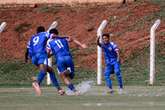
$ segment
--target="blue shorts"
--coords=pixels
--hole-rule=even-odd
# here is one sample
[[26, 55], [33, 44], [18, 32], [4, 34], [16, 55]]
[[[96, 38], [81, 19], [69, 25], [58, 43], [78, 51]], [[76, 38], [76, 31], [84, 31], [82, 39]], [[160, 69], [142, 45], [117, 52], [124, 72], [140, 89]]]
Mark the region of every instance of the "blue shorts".
[[70, 72], [69, 75], [72, 80], [74, 76], [74, 64], [72, 60], [72, 57], [70, 56], [60, 56], [62, 57], [58, 57], [56, 60], [56, 63], [59, 74], [65, 72], [67, 70], [71, 71]]
[[48, 58], [46, 53], [39, 53], [37, 54], [32, 56], [32, 63], [37, 66], [41, 64], [47, 64], [47, 60]]
[[104, 74], [105, 76], [109, 76], [114, 73], [117, 74], [121, 74], [120, 65], [120, 63], [116, 61], [115, 62], [107, 64], [106, 63]]

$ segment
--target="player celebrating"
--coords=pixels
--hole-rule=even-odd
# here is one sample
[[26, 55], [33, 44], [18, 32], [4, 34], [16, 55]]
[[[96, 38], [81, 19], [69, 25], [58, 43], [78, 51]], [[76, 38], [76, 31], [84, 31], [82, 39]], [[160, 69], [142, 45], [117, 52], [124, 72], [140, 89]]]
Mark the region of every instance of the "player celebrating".
[[54, 56], [56, 60], [56, 64], [60, 77], [67, 86], [75, 95], [79, 95], [79, 91], [76, 90], [74, 86], [71, 82], [71, 81], [74, 77], [74, 65], [72, 59], [71, 52], [70, 54], [69, 48], [68, 41], [72, 41], [83, 48], [86, 48], [86, 45], [85, 44], [81, 44], [79, 41], [71, 39], [72, 38], [66, 37], [62, 37], [58, 36], [58, 30], [54, 28], [55, 29], [50, 30], [50, 32], [52, 35], [52, 39], [49, 43], [48, 41], [47, 47], [48, 55], [54, 55]]
[[64, 91], [60, 88], [59, 83], [58, 83], [52, 68], [47, 66], [47, 64], [48, 63], [44, 64], [45, 60], [47, 62], [48, 56], [47, 58], [46, 46], [47, 40], [48, 40], [50, 36], [49, 33], [45, 32], [45, 28], [43, 26], [39, 26], [37, 29], [37, 34], [33, 35], [29, 42], [28, 43], [27, 49], [25, 57], [25, 59], [26, 63], [28, 59], [28, 55], [32, 60], [32, 63], [38, 67], [40, 72], [39, 73], [37, 77], [37, 79], [33, 78], [34, 82], [33, 81], [32, 85], [37, 95], [40, 96], [41, 94], [40, 86], [42, 81], [44, 78], [46, 74], [46, 72], [49, 72], [51, 80], [53, 84], [57, 89], [59, 94], [63, 95], [64, 93]]
[[104, 77], [106, 82], [106, 86], [109, 88], [109, 92], [112, 93], [114, 92], [112, 86], [112, 81], [110, 77], [110, 76], [113, 72], [114, 71], [117, 77], [119, 88], [119, 94], [121, 94], [123, 87], [122, 77], [120, 69], [120, 63], [119, 54], [119, 50], [117, 46], [114, 42], [110, 42], [110, 38], [109, 34], [104, 34], [102, 35], [103, 43], [100, 43], [99, 41], [99, 37], [97, 40], [97, 45], [99, 45], [102, 49], [103, 47], [105, 61], [105, 65], [106, 65], [104, 73]]

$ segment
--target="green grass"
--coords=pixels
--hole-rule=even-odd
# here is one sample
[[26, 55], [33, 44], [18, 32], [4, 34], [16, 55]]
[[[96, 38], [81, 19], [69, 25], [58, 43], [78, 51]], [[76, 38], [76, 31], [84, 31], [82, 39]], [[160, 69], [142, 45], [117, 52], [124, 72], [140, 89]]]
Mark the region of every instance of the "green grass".
[[31, 28], [31, 24], [25, 22], [23, 23], [22, 23], [16, 26], [14, 30], [19, 33], [21, 33], [25, 32]]
[[155, 4], [160, 6], [160, 11], [159, 11], [155, 13], [153, 13], [153, 16], [156, 18], [160, 18], [161, 20], [165, 20], [165, 12], [164, 14], [165, 10], [165, 4], [164, 0], [151, 0], [151, 2]]
[[125, 89], [122, 95], [118, 95], [116, 92], [114, 95], [106, 94], [104, 93], [105, 89], [104, 87], [100, 86], [93, 86], [90, 91], [82, 95], [78, 96], [60, 96], [55, 92], [53, 88], [42, 88], [43, 92], [42, 96], [38, 97], [34, 95], [32, 88], [0, 88], [0, 106], [2, 110], [46, 110], [44, 109], [51, 110], [110, 110], [141, 110], [164, 110], [165, 106], [165, 91], [164, 86], [162, 87], [141, 87], [129, 86], [125, 87]]
[[[139, 19], [138, 19], [133, 22], [131, 23], [133, 24], [126, 26], [128, 27], [123, 30], [124, 31], [118, 32], [118, 36], [123, 36], [121, 35], [127, 32], [138, 31], [139, 31], [139, 32], [145, 28], [147, 28], [144, 26], [149, 25], [149, 26], [153, 25], [154, 22], [158, 19], [160, 19], [162, 23], [163, 22], [165, 21], [165, 4], [164, 0], [150, 0], [150, 1], [152, 4], [160, 6], [160, 10], [159, 10], [155, 12], [153, 12], [144, 16]], [[134, 12], [133, 14], [131, 11], [127, 14], [128, 15], [122, 18], [119, 19], [121, 20], [116, 20], [111, 16], [110, 15], [109, 20], [112, 26], [115, 26], [116, 23], [124, 22], [129, 20], [129, 18], [133, 16]], [[136, 5], [140, 5], [142, 1], [139, 0]], [[149, 29], [147, 29], [148, 31], [149, 33]]]
[[159, 5], [164, 5], [164, 0], [149, 0], [152, 2]]
[[[125, 84], [132, 85], [144, 85], [148, 84], [149, 76], [149, 48], [145, 48], [142, 50], [138, 50], [134, 53], [132, 55], [122, 66], [122, 71], [124, 79]], [[163, 75], [165, 70], [164, 66], [165, 64], [165, 59], [164, 55], [161, 54], [161, 51], [165, 51], [164, 50], [165, 43], [162, 42], [162, 43], [156, 45], [156, 81], [155, 85], [165, 85], [165, 80], [164, 82], [165, 76]]]
[[[19, 86], [31, 86], [31, 78], [32, 76], [36, 76], [38, 73], [39, 72], [35, 66], [30, 63], [28, 64], [26, 64], [21, 61], [7, 61], [5, 62], [1, 62], [0, 65], [0, 86], [3, 87], [8, 86], [6, 87]], [[73, 83], [80, 83], [82, 81], [90, 79], [94, 80], [94, 79], [96, 76], [95, 71], [80, 68], [76, 68], [75, 73], [76, 75], [73, 81], [75, 82]], [[53, 68], [54, 68], [57, 78], [59, 79], [56, 69], [55, 65]], [[46, 82], [44, 80], [43, 84], [44, 86]], [[61, 81], [60, 82], [62, 85]]]

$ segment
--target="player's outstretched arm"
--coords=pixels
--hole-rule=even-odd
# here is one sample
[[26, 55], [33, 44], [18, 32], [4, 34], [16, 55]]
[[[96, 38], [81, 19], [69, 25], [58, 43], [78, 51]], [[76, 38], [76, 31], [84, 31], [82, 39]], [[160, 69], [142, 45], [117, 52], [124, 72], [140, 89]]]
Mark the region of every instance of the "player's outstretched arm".
[[87, 48], [87, 45], [86, 44], [82, 44], [82, 43], [75, 39], [73, 39], [73, 42], [83, 48]]
[[72, 41], [73, 42], [77, 45], [83, 48], [87, 48], [87, 45], [85, 44], [83, 44], [77, 40], [69, 37], [68, 40], [68, 41]]

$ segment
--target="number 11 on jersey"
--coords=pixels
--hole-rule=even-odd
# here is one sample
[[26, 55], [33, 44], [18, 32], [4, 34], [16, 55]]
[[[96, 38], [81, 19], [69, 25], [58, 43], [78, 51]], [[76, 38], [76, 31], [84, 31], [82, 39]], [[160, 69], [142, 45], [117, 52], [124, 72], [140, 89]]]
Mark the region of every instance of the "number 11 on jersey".
[[59, 48], [63, 48], [64, 47], [60, 40], [56, 40], [55, 42]]

